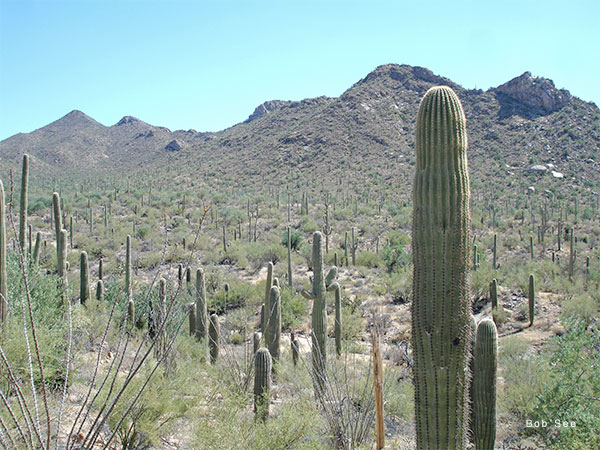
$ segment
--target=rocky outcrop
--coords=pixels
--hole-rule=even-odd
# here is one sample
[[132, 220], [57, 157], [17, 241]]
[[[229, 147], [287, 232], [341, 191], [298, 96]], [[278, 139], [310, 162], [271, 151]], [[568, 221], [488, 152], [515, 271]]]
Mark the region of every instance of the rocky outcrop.
[[273, 100], [271, 101], [267, 101], [256, 107], [254, 111], [248, 118], [244, 123], [248, 123], [261, 117], [269, 113], [270, 112], [288, 105], [293, 102], [289, 101]]
[[495, 91], [504, 94], [529, 106], [540, 108], [547, 112], [553, 112], [563, 107], [571, 102], [571, 94], [566, 90], [556, 88], [552, 80], [540, 77], [534, 77], [530, 72], [526, 72], [519, 76], [497, 87]]
[[181, 141], [177, 139], [170, 141], [165, 147], [165, 150], [169, 151], [174, 152], [180, 151], [183, 147], [184, 143]]

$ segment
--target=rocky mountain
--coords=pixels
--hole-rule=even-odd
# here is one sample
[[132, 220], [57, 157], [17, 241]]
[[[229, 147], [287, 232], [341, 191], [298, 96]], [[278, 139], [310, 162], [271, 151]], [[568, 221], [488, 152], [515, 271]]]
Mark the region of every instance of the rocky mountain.
[[[19, 134], [0, 142], [0, 159], [9, 166], [17, 164], [23, 152], [28, 152], [42, 167], [75, 170], [118, 171], [157, 167], [164, 171], [208, 173], [219, 176], [230, 175], [239, 180], [255, 180], [277, 172], [281, 179], [300, 176], [312, 181], [342, 175], [356, 183], [371, 182], [408, 186], [412, 178], [414, 123], [420, 99], [429, 87], [440, 84], [449, 85], [457, 92], [464, 106], [469, 134], [469, 160], [473, 183], [539, 183], [546, 188], [562, 189], [574, 184], [593, 189], [600, 183], [598, 155], [600, 148], [600, 111], [596, 105], [571, 96], [568, 91], [556, 88], [551, 80], [533, 76], [528, 72], [488, 91], [466, 89], [421, 67], [389, 64], [377, 68], [337, 98], [321, 97], [296, 101], [269, 101], [259, 105], [246, 121], [216, 133], [200, 133], [193, 130], [172, 131], [126, 116], [113, 126], [106, 127], [76, 110], [47, 126], [28, 134]], [[543, 165], [551, 170], [544, 172], [528, 170], [535, 165]], [[563, 177], [552, 177], [553, 172], [560, 173]]]

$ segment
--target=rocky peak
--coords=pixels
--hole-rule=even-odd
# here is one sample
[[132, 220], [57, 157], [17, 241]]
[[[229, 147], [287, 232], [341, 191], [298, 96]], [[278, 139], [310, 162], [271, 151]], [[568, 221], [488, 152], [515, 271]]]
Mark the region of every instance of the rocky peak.
[[137, 117], [129, 116], [124, 116], [116, 125], [118, 126], [128, 124], [138, 123], [142, 121], [136, 118]]
[[571, 94], [566, 90], [556, 88], [552, 80], [540, 77], [532, 76], [531, 72], [525, 72], [520, 76], [513, 79], [504, 84], [498, 86], [495, 90], [527, 105], [540, 108], [547, 112], [553, 112], [563, 107], [571, 102]]

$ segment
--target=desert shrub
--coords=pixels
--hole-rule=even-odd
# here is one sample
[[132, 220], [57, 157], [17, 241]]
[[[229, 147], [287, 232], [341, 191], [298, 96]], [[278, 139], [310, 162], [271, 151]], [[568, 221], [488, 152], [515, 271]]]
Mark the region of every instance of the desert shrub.
[[383, 249], [383, 258], [388, 272], [393, 272], [405, 266], [410, 260], [410, 255], [405, 252], [405, 247], [410, 242], [405, 234], [399, 231], [391, 231], [388, 239], [389, 243], [386, 244]]
[[[304, 237], [304, 233], [300, 230], [290, 230], [291, 248], [293, 250], [299, 250], [302, 243]], [[287, 230], [284, 230], [282, 237], [281, 244], [287, 249]]]
[[288, 288], [283, 288], [281, 291], [281, 304], [282, 326], [283, 331], [292, 328], [297, 328], [301, 326], [306, 317], [308, 306], [308, 302], [300, 295]]
[[371, 268], [377, 268], [383, 266], [383, 261], [381, 257], [377, 254], [372, 252], [364, 251], [357, 251], [356, 256], [356, 265]]
[[[595, 327], [590, 327], [585, 321], [570, 316], [563, 321], [567, 333], [552, 339], [553, 351], [545, 353], [544, 359], [549, 368], [549, 379], [541, 392], [538, 393], [531, 412], [531, 420], [545, 420], [550, 422], [548, 428], [533, 428], [529, 430], [541, 435], [548, 447], [554, 449], [588, 449], [590, 443], [600, 442], [600, 402], [597, 397], [600, 390], [600, 353], [598, 346], [600, 331]], [[564, 422], [575, 426], [564, 426]]]

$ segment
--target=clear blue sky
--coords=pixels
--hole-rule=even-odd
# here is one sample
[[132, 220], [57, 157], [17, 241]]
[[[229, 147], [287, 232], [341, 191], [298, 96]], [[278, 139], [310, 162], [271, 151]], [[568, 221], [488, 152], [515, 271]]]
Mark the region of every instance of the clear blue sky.
[[558, 87], [569, 89], [574, 95], [600, 105], [600, 57], [600, 2], [596, 0], [580, 1], [402, 1], [253, 0], [235, 1], [94, 1], [90, 0], [60, 1], [0, 0], [0, 139], [43, 126], [77, 108], [105, 125], [112, 125], [125, 115], [132, 115], [150, 123], [175, 129], [220, 130], [245, 119], [259, 103], [272, 99], [296, 100], [320, 95], [337, 96], [377, 66], [386, 63], [421, 65], [468, 88], [489, 89], [527, 71], [553, 79]]

